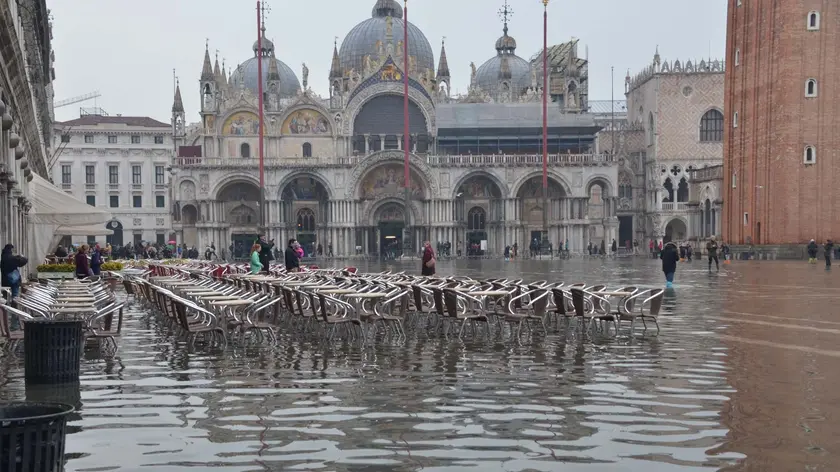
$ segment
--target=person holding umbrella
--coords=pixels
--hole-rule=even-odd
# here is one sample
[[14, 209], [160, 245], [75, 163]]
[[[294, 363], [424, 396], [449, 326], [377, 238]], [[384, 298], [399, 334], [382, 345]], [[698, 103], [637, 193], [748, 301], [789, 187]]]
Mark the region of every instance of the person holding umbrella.
[[262, 266], [262, 271], [268, 273], [270, 272], [270, 262], [273, 258], [274, 239], [266, 240], [265, 235], [260, 234], [255, 244], [260, 245], [259, 254], [259, 259]]

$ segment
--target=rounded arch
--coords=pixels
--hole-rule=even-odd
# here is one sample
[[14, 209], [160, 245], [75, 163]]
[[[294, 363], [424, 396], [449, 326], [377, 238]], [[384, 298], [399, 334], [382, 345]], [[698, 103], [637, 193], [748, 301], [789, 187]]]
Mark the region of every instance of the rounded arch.
[[260, 201], [260, 192], [258, 183], [252, 178], [239, 178], [228, 179], [218, 184], [213, 194], [214, 200], [221, 201]]
[[319, 173], [314, 171], [300, 171], [296, 172], [292, 172], [285, 176], [280, 182], [278, 186], [278, 191], [277, 198], [282, 199], [284, 191], [286, 190], [289, 185], [301, 178], [308, 178], [313, 180], [322, 186], [326, 192], [326, 198], [330, 200], [334, 198], [334, 192], [328, 183], [326, 178]]
[[[362, 192], [361, 184], [371, 171], [386, 164], [395, 164], [400, 166], [400, 177], [403, 173], [402, 169], [404, 154], [400, 151], [380, 151], [370, 155], [360, 163], [354, 167], [347, 181], [346, 192], [346, 199], [360, 199]], [[434, 198], [440, 195], [437, 181], [433, 177], [431, 170], [424, 161], [413, 154], [409, 154], [409, 162], [412, 174], [416, 173], [419, 180], [412, 177], [412, 181], [420, 181], [423, 185], [423, 194], [426, 199]]]
[[687, 238], [688, 234], [687, 230], [688, 226], [687, 221], [682, 217], [673, 217], [665, 222], [663, 229], [664, 236], [663, 240], [665, 243], [670, 242], [674, 242], [683, 240]]
[[482, 206], [472, 206], [467, 213], [467, 231], [485, 231], [487, 224], [487, 212]]
[[585, 186], [587, 196], [589, 195], [593, 186], [598, 185], [602, 186], [603, 193], [603, 197], [607, 198], [610, 197], [615, 196], [616, 193], [613, 184], [611, 180], [608, 176], [602, 175], [595, 175], [590, 177]]
[[196, 184], [193, 180], [189, 179], [181, 179], [178, 187], [179, 191], [179, 199], [183, 201], [192, 201], [196, 199]]
[[[520, 178], [511, 186], [512, 190], [510, 194], [521, 198], [520, 195], [526, 187], [526, 186], [533, 187], [533, 180], [537, 178], [540, 189], [542, 185], [542, 171], [533, 171]], [[563, 177], [549, 170], [548, 174], [549, 184], [549, 188], [552, 188], [552, 181], [563, 193], [560, 197], [572, 196], [571, 188]]]
[[[388, 197], [378, 201], [372, 205], [368, 205], [363, 214], [360, 224], [370, 226], [376, 226], [380, 221], [379, 219], [388, 208], [398, 208], [405, 211], [405, 200], [395, 197]], [[422, 211], [416, 202], [410, 202], [408, 210], [409, 222], [411, 226], [420, 225], [424, 223], [421, 217]]]
[[311, 233], [315, 232], [316, 228], [316, 215], [313, 209], [306, 207], [299, 209], [296, 213], [296, 217], [297, 231]]
[[196, 206], [192, 204], [187, 204], [181, 207], [181, 221], [184, 226], [194, 226], [198, 221], [198, 211]]
[[[464, 175], [453, 185], [452, 198], [457, 198], [460, 193], [463, 197], [485, 198], [507, 198], [508, 188], [497, 176], [490, 172], [484, 171], [472, 171]], [[488, 189], [483, 185], [473, 188], [466, 188], [474, 184], [482, 184], [481, 180], [485, 180], [485, 182], [493, 185]], [[476, 196], [483, 191], [486, 196]]]
[[255, 176], [251, 173], [239, 171], [235, 171], [226, 174], [217, 179], [214, 185], [207, 191], [207, 195], [212, 199], [216, 197], [222, 189], [230, 184], [238, 182], [245, 182], [255, 185], [259, 190], [259, 182]]
[[[353, 124], [354, 134], [403, 134], [404, 97], [400, 95], [388, 93], [383, 93], [370, 98], [362, 104], [353, 118]], [[409, 134], [426, 134], [430, 131], [427, 123], [428, 119], [423, 112], [422, 108], [413, 100], [409, 99]]]
[[108, 230], [112, 231], [112, 234], [106, 236], [106, 242], [112, 246], [122, 246], [124, 243], [124, 239], [123, 224], [117, 219], [115, 218], [106, 223], [105, 228]]
[[280, 200], [285, 202], [298, 201], [313, 201], [324, 202], [328, 201], [330, 196], [329, 191], [321, 181], [304, 174], [298, 174], [297, 177], [290, 180], [282, 187], [280, 187]]
[[281, 123], [280, 130], [280, 134], [284, 136], [290, 136], [303, 135], [310, 136], [314, 135], [329, 136], [333, 136], [337, 135], [335, 123], [332, 119], [329, 112], [316, 104], [312, 103], [300, 104], [291, 107], [283, 113], [278, 121]]
[[[349, 136], [355, 135], [355, 124], [357, 117], [365, 103], [381, 95], [394, 95], [401, 96], [404, 92], [402, 82], [382, 82], [370, 86], [356, 93], [350, 100], [346, 108], [342, 134]], [[434, 105], [426, 95], [410, 85], [409, 90], [409, 102], [413, 103], [419, 107], [425, 119], [427, 134], [434, 135], [435, 128]]]

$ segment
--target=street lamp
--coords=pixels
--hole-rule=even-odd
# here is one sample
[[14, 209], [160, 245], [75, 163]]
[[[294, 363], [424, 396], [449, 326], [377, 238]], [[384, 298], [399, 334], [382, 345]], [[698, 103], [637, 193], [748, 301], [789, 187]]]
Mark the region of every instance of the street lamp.
[[548, 238], [548, 214], [549, 210], [548, 199], [548, 176], [547, 172], [548, 164], [548, 151], [547, 147], [548, 143], [547, 134], [548, 85], [547, 34], [548, 21], [547, 8], [550, 0], [542, 0], [544, 7], [544, 33], [543, 64], [543, 142], [542, 146], [543, 156], [543, 178], [542, 182], [543, 192], [543, 239]]

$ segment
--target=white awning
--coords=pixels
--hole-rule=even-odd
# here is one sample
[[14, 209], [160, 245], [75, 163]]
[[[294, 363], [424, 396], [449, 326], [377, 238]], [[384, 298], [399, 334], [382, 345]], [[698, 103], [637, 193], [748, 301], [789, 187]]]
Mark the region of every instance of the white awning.
[[112, 230], [108, 229], [103, 225], [88, 225], [86, 226], [59, 226], [54, 232], [55, 236], [63, 237], [66, 236], [108, 236], [113, 234]]
[[35, 224], [48, 224], [61, 226], [100, 225], [104, 228], [105, 224], [111, 219], [111, 213], [91, 206], [79, 200], [56, 187], [48, 181], [36, 174], [32, 174], [34, 179], [29, 183], [30, 197], [32, 204], [32, 212], [30, 216], [30, 221]]
[[32, 210], [29, 216], [29, 221], [31, 225], [30, 242], [27, 253], [31, 269], [41, 263], [49, 252], [54, 249], [62, 236], [99, 236], [112, 234], [112, 231], [106, 229], [106, 223], [113, 218], [109, 212], [93, 207], [56, 187], [48, 181], [36, 174], [32, 174], [33, 179], [29, 184], [29, 198], [32, 203]]

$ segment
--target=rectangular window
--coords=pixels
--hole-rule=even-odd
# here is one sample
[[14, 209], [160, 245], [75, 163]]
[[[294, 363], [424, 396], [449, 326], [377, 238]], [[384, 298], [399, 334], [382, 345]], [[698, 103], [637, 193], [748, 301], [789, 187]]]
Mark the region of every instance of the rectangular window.
[[133, 233], [133, 245], [136, 247], [140, 246], [143, 240], [143, 236], [142, 233]]
[[89, 134], [84, 136], [84, 142], [87, 144], [93, 144], [94, 142], [94, 136]]
[[131, 144], [140, 144], [141, 140], [141, 137], [139, 136], [131, 136]]
[[96, 206], [96, 200], [95, 195], [87, 195], [86, 198], [86, 203], [91, 206]]
[[88, 185], [94, 185], [95, 183], [95, 167], [92, 165], [86, 165], [85, 168], [85, 183]]
[[733, 189], [736, 188], [737, 188], [737, 173], [733, 172], [732, 177], [732, 182], [731, 184]]
[[142, 196], [138, 195], [135, 195], [131, 198], [133, 198], [133, 205], [131, 205], [135, 208], [142, 208]]
[[92, 247], [96, 245], [96, 236], [89, 236], [91, 235], [87, 236], [87, 245], [91, 246]]
[[142, 173], [141, 175], [142, 167], [139, 165], [132, 165], [132, 184], [137, 185], [143, 184], [142, 183]]
[[62, 164], [61, 169], [61, 181], [63, 185], [71, 185], [71, 166], [68, 164]]
[[164, 142], [164, 138], [162, 135], [158, 135], [154, 137], [154, 143], [157, 144], [163, 144]]
[[116, 144], [117, 142], [117, 136], [115, 135], [109, 135], [108, 138], [108, 143], [111, 144]]
[[69, 134], [62, 134], [61, 137], [61, 142], [64, 143], [70, 143], [71, 137]]
[[163, 233], [157, 233], [156, 236], [156, 243], [159, 245], [163, 245], [166, 243], [165, 238], [165, 234]]
[[119, 208], [119, 196], [115, 195], [111, 195], [109, 201], [109, 207], [114, 208]]
[[749, 216], [747, 212], [745, 212], [744, 215], [744, 225], [747, 226], [749, 225]]
[[156, 208], [165, 208], [165, 197], [162, 195], [157, 195], [156, 198]]
[[109, 180], [109, 184], [114, 185], [119, 185], [119, 166], [115, 165], [109, 165], [108, 170]]
[[164, 166], [155, 166], [155, 184], [158, 185], [164, 185], [165, 181]]

